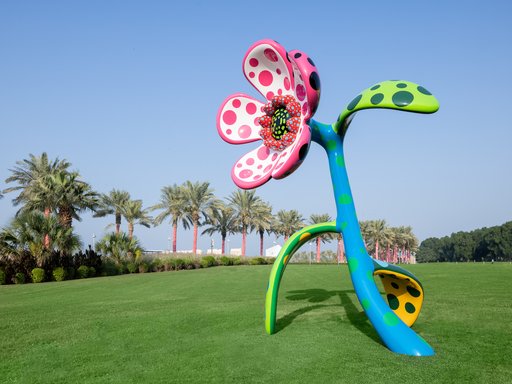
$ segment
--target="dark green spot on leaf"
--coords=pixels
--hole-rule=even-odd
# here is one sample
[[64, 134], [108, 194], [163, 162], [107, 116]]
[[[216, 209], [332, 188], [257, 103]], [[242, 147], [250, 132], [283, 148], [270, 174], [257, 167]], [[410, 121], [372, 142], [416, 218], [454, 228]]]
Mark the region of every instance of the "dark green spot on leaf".
[[399, 107], [405, 107], [410, 104], [413, 100], [414, 98], [413, 94], [407, 91], [401, 91], [397, 92], [393, 95], [392, 100], [395, 105]]
[[370, 100], [373, 105], [377, 105], [377, 104], [381, 103], [384, 98], [384, 94], [380, 93], [376, 93], [378, 94], [373, 95]]
[[359, 95], [353, 99], [349, 104], [347, 107], [347, 109], [351, 111], [352, 110], [354, 109], [362, 98], [362, 95]]

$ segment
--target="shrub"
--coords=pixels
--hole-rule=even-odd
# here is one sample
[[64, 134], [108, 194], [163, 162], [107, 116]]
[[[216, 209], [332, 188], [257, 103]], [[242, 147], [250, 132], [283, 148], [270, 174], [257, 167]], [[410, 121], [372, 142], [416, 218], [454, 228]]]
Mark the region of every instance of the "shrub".
[[138, 272], [141, 273], [145, 273], [149, 271], [149, 267], [148, 263], [144, 262], [142, 262], [138, 267]]
[[185, 259], [184, 262], [184, 269], [190, 270], [193, 269], [197, 269], [201, 268], [201, 262], [196, 259]]
[[254, 257], [249, 260], [250, 265], [263, 265], [267, 264], [266, 260], [262, 257]]
[[70, 267], [65, 269], [66, 274], [65, 278], [69, 280], [70, 280], [74, 279], [76, 274], [76, 270], [72, 267]]
[[78, 267], [77, 272], [78, 278], [83, 279], [88, 277], [89, 275], [89, 267], [85, 266], [86, 265], [82, 265]]
[[207, 268], [209, 267], [216, 266], [217, 264], [217, 262], [214, 256], [205, 256], [201, 258], [201, 262], [200, 263], [203, 268]]
[[96, 269], [95, 268], [91, 266], [90, 268], [89, 266], [89, 277], [95, 277], [97, 272], [96, 273]]
[[160, 272], [165, 270], [165, 268], [163, 260], [157, 258], [153, 260], [150, 266], [150, 270], [154, 272]]
[[103, 263], [102, 262], [100, 275], [103, 276], [110, 276], [117, 275], [118, 273], [118, 269], [116, 265], [112, 261], [107, 259]]
[[177, 259], [172, 259], [172, 266], [174, 270], [180, 270], [185, 268], [186, 264], [185, 260], [180, 258], [175, 258]]
[[17, 272], [19, 273], [16, 273], [13, 279], [15, 284], [24, 284], [25, 282], [25, 275], [21, 272]]
[[129, 273], [132, 274], [137, 272], [137, 268], [138, 269], [136, 264], [132, 262], [128, 262], [126, 266]]
[[44, 281], [45, 273], [44, 269], [40, 268], [33, 268], [31, 272], [31, 276], [33, 283], [40, 283]]
[[225, 266], [232, 266], [234, 264], [234, 260], [231, 258], [227, 256], [221, 256], [219, 260], [219, 264]]
[[65, 280], [67, 275], [66, 272], [66, 270], [62, 267], [56, 267], [52, 272], [53, 278], [56, 279], [54, 280], [59, 282]]
[[0, 285], [4, 285], [6, 282], [6, 275], [4, 271], [5, 270], [0, 269]]

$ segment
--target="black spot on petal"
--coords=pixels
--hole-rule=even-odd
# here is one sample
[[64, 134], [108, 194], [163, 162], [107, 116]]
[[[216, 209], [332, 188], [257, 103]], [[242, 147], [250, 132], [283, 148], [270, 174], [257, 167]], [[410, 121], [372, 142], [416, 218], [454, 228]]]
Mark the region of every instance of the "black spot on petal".
[[421, 295], [420, 291], [415, 288], [411, 286], [407, 286], [407, 290], [410, 295], [414, 297], [419, 297]]
[[308, 57], [307, 60], [312, 66], [316, 66], [315, 65], [312, 59]]
[[399, 305], [399, 301], [397, 297], [396, 296], [392, 294], [388, 294], [387, 297], [388, 302], [391, 309], [394, 310], [398, 309]]
[[303, 161], [306, 156], [308, 152], [308, 149], [309, 145], [307, 144], [303, 144], [299, 151], [299, 160], [302, 161]]
[[417, 90], [421, 93], [427, 95], [432, 95], [428, 90], [421, 86], [418, 86]]
[[397, 283], [393, 282], [392, 281], [391, 285], [393, 288], [398, 289], [399, 287], [399, 285]]
[[291, 62], [288, 52], [286, 52], [286, 57], [289, 63], [290, 62]]
[[377, 105], [377, 104], [381, 103], [384, 98], [384, 94], [380, 93], [376, 93], [378, 94], [373, 95], [370, 100], [373, 105]]
[[396, 93], [392, 96], [392, 100], [395, 105], [399, 107], [405, 107], [411, 103], [414, 99], [414, 98], [413, 94], [407, 91], [400, 91]]
[[362, 98], [362, 95], [359, 95], [353, 99], [349, 104], [347, 107], [348, 110], [353, 110], [357, 105]]
[[302, 54], [298, 52], [294, 54], [294, 58], [298, 59], [299, 58], [303, 55]]
[[405, 305], [405, 309], [407, 312], [411, 314], [415, 312], [416, 310], [415, 306], [411, 303], [407, 302]]
[[317, 71], [316, 73], [315, 71], [310, 74], [309, 81], [310, 85], [314, 90], [318, 91], [320, 88], [320, 81]]

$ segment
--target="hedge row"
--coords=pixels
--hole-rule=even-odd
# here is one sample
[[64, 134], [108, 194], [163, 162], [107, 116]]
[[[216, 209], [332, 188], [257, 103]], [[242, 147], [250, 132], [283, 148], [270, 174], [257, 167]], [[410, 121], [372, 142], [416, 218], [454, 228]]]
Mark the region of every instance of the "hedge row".
[[124, 262], [118, 265], [109, 259], [103, 260], [99, 271], [94, 267], [85, 265], [81, 265], [77, 269], [60, 267], [54, 268], [50, 273], [41, 268], [33, 268], [29, 277], [21, 272], [17, 272], [12, 278], [12, 282], [6, 281], [6, 273], [0, 268], [0, 285], [8, 283], [23, 284], [27, 282], [40, 283], [46, 281], [61, 281], [79, 278], [80, 279], [99, 276], [109, 276], [125, 274], [157, 272], [187, 270], [220, 266], [255, 265], [273, 264], [274, 259], [260, 257], [246, 258], [222, 256], [217, 258], [213, 256], [208, 256], [200, 257], [191, 256], [182, 258], [169, 257], [149, 259], [138, 262]]

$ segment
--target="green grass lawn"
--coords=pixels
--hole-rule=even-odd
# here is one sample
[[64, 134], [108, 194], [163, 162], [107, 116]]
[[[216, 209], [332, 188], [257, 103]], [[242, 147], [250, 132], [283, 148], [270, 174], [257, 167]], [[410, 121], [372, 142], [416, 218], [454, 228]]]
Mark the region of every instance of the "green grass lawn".
[[253, 383], [512, 383], [512, 264], [438, 264], [410, 266], [409, 270], [416, 274], [424, 284], [426, 299], [422, 312], [414, 327], [436, 350], [437, 356], [418, 358], [393, 354], [382, 345], [358, 304], [345, 266], [325, 265], [290, 265], [286, 270], [281, 288], [278, 316], [278, 333], [270, 337], [264, 333], [264, 298], [270, 266], [221, 267], [199, 270], [131, 275], [19, 286], [0, 286], [0, 383], [186, 383], [190, 382]]

